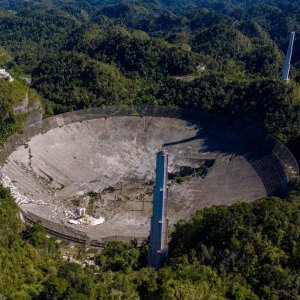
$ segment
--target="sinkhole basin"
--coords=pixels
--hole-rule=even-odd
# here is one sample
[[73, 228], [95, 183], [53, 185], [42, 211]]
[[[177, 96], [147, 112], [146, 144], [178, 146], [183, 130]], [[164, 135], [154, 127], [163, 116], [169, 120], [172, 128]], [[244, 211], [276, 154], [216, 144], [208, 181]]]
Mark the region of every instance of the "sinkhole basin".
[[[23, 133], [14, 135], [0, 151], [2, 171], [2, 182], [10, 187], [25, 218], [32, 223], [41, 220], [49, 232], [71, 240], [85, 241], [128, 240], [134, 238], [144, 238], [149, 235], [152, 206], [152, 192], [155, 179], [155, 166], [156, 152], [165, 148], [169, 154], [169, 224], [174, 224], [181, 219], [189, 219], [196, 211], [213, 205], [228, 204], [238, 201], [251, 201], [262, 197], [285, 192], [288, 183], [299, 171], [296, 161], [287, 148], [273, 137], [252, 125], [244, 122], [232, 122], [225, 118], [193, 111], [152, 107], [111, 108], [93, 109], [68, 113], [49, 118], [26, 127]], [[86, 217], [94, 220], [105, 219], [102, 224], [95, 225], [88, 223], [72, 224], [80, 208], [84, 208]]]

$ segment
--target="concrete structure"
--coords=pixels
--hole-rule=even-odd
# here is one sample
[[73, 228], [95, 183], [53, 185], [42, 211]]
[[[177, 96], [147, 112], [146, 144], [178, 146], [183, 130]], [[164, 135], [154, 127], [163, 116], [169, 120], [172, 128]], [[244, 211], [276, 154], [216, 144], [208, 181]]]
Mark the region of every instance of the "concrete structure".
[[151, 220], [150, 243], [148, 265], [158, 269], [163, 266], [166, 261], [168, 253], [168, 186], [168, 154], [166, 150], [164, 150], [157, 153], [156, 166], [156, 179], [154, 191], [153, 196], [153, 211]]
[[10, 82], [14, 81], [13, 77], [4, 69], [0, 69], [0, 78], [4, 78]]
[[285, 81], [289, 81], [289, 79], [290, 65], [292, 56], [294, 40], [295, 38], [295, 32], [291, 32], [288, 49], [287, 53], [284, 67], [282, 76], [282, 80]]
[[[0, 150], [0, 180], [10, 187], [16, 200], [23, 212], [25, 219], [34, 222], [41, 220], [49, 232], [67, 239], [75, 239], [82, 243], [86, 241], [128, 240], [132, 238], [143, 239], [149, 236], [152, 211], [152, 189], [155, 178], [155, 165], [152, 159], [161, 148], [168, 150], [169, 174], [175, 174], [184, 170], [199, 170], [208, 161], [211, 165], [204, 176], [180, 174], [186, 177], [182, 183], [169, 179], [169, 206], [168, 213], [170, 227], [182, 219], [188, 220], [196, 211], [210, 206], [223, 204], [228, 205], [238, 200], [249, 201], [284, 191], [288, 183], [299, 171], [295, 158], [283, 144], [251, 124], [238, 122], [234, 126], [225, 118], [210, 114], [184, 109], [174, 109], [159, 107], [129, 106], [96, 108], [54, 116], [24, 127], [21, 134], [14, 134]], [[96, 226], [87, 226], [83, 224], [70, 224], [65, 212], [76, 213], [77, 209], [86, 207], [86, 213], [100, 221], [102, 216], [106, 222]], [[90, 192], [96, 193], [90, 201]]]

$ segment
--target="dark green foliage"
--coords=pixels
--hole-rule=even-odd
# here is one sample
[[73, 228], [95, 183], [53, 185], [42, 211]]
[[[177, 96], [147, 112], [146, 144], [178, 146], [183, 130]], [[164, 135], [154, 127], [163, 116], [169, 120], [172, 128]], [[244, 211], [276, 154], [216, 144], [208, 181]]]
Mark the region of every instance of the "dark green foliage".
[[[261, 298], [277, 297], [289, 299], [295, 299], [299, 292], [298, 280], [300, 264], [299, 256], [300, 246], [299, 242], [300, 234], [299, 210], [300, 206], [299, 197], [292, 197], [286, 200], [275, 198], [263, 199], [250, 204], [238, 203], [228, 207], [222, 206], [205, 209], [199, 212], [188, 222], [181, 222], [177, 224], [170, 247], [171, 257], [171, 264], [175, 264], [188, 254], [189, 260], [195, 260], [202, 264], [211, 266], [219, 272], [228, 275], [233, 284], [238, 277], [239, 284], [245, 284], [257, 295]], [[229, 294], [234, 293], [230, 289]]]
[[121, 242], [110, 242], [107, 246], [101, 253], [101, 254], [96, 257], [96, 263], [102, 271], [106, 271], [110, 270], [115, 271], [120, 271], [128, 273], [134, 270], [136, 270], [139, 264], [140, 252], [139, 248], [133, 244], [132, 245], [128, 245]]
[[76, 28], [80, 23], [77, 19], [69, 15], [58, 7], [49, 6], [37, 3], [37, 2], [22, 6], [22, 5], [13, 7], [9, 6], [10, 11], [0, 11], [0, 26], [1, 30], [0, 43], [7, 50], [11, 51], [14, 56], [15, 54], [16, 63], [24, 66], [24, 70], [27, 71], [31, 69], [45, 53], [54, 50], [58, 50], [63, 44], [68, 33]]
[[0, 144], [3, 144], [7, 137], [14, 132], [16, 121], [15, 117], [13, 113], [13, 105], [12, 107], [11, 102], [14, 98], [15, 97], [11, 97], [11, 93], [12, 89], [11, 87], [5, 79], [0, 79], [0, 129], [1, 127], [0, 134]]
[[175, 104], [180, 106], [191, 107], [196, 109], [230, 115], [235, 118], [250, 118], [264, 124], [265, 128], [270, 132], [274, 133], [280, 138], [284, 140], [299, 135], [299, 117], [300, 105], [298, 87], [295, 85], [287, 85], [283, 82], [271, 80], [264, 80], [244, 82], [240, 83], [237, 81], [227, 82], [225, 77], [220, 74], [206, 74], [202, 78], [189, 82], [182, 82], [172, 79], [168, 80], [166, 84], [158, 93], [158, 97], [164, 99], [166, 104]]
[[21, 223], [18, 217], [18, 208], [10, 194], [9, 190], [0, 185], [0, 234], [0, 241], [1, 241], [0, 245], [3, 247], [10, 247], [16, 239], [16, 237], [21, 229]]
[[[49, 2], [35, 1], [21, 1], [19, 6], [12, 1], [6, 0], [1, 2], [0, 27], [2, 34], [0, 38], [0, 53], [10, 50], [10, 56], [4, 55], [3, 62], [8, 66], [18, 72], [31, 72], [33, 76], [33, 85], [45, 98], [45, 115], [94, 106], [117, 104], [147, 103], [186, 106], [203, 110], [233, 115], [242, 113], [243, 117], [252, 118], [265, 125], [266, 129], [273, 133], [285, 141], [295, 138], [299, 135], [299, 65], [293, 66], [291, 76], [294, 83], [284, 90], [279, 82], [290, 31], [300, 29], [298, 13], [300, 9], [296, 2], [291, 0], [281, 1], [208, 1], [162, 1], [158, 2], [82, 1], [73, 0], [66, 2], [53, 0]], [[298, 49], [300, 44], [296, 42], [295, 61], [299, 60]], [[9, 118], [6, 123], [12, 123]]]
[[90, 270], [86, 269], [85, 271], [79, 264], [64, 262], [58, 267], [57, 274], [53, 275], [50, 275], [48, 280], [44, 284], [44, 288], [38, 298], [39, 299], [95, 299], [96, 286], [95, 285], [95, 278]]
[[[130, 81], [125, 78], [117, 69], [112, 66], [99, 62], [88, 57], [77, 53], [71, 53], [63, 52], [59, 54], [52, 55], [45, 59], [33, 73], [34, 78], [33, 82], [33, 86], [38, 88], [40, 93], [47, 99], [51, 99], [54, 105], [54, 112], [61, 112], [86, 108], [92, 106], [99, 106], [110, 103], [119, 104], [126, 102], [130, 97]], [[48, 77], [43, 75], [48, 73]]]
[[107, 299], [111, 298], [134, 299], [139, 295], [141, 299], [196, 299], [200, 298], [239, 299], [296, 299], [299, 293], [300, 249], [300, 207], [299, 188], [297, 183], [294, 190], [286, 199], [272, 198], [262, 199], [249, 204], [245, 203], [237, 203], [229, 207], [223, 206], [208, 208], [198, 212], [189, 222], [181, 221], [175, 226], [170, 246], [170, 259], [167, 265], [158, 272], [151, 268], [145, 268], [147, 262], [143, 257], [147, 251], [146, 246], [139, 247], [134, 243], [129, 245], [118, 242], [111, 242], [97, 255], [95, 260], [99, 268], [91, 267], [84, 268], [77, 264], [62, 261], [53, 240], [46, 237], [44, 229], [38, 224], [33, 227], [24, 228], [18, 216], [18, 210], [8, 190], [0, 186], [0, 252], [0, 295], [8, 299], [25, 298], [32, 299]]
[[261, 76], [276, 79], [278, 79], [280, 74], [279, 75], [280, 66], [283, 65], [283, 61], [277, 48], [270, 44], [269, 45], [265, 45], [257, 47], [252, 51], [246, 54], [243, 59], [247, 70], [247, 72], [254, 74], [260, 74]]
[[[300, 98], [299, 42], [296, 41], [290, 84], [279, 81], [290, 30], [300, 30], [299, 2], [291, 0], [245, 1], [231, 0], [225, 1], [213, 0], [140, 2], [56, 0], [44, 1], [37, 0], [23, 1], [5, 0], [0, 2], [0, 65], [18, 76], [29, 72], [33, 77], [33, 86], [44, 98], [45, 116], [87, 107], [117, 104], [161, 104], [191, 108], [229, 115], [232, 119], [252, 119], [285, 141], [291, 140], [298, 153]], [[146, 266], [147, 246], [128, 245], [118, 242], [111, 242], [96, 257], [97, 267], [86, 267], [61, 260], [57, 244], [45, 235], [45, 229], [39, 224], [29, 228], [20, 221], [18, 209], [7, 189], [0, 186], [0, 299], [138, 299], [262, 299], [299, 299], [300, 248], [299, 181], [288, 199], [271, 198], [260, 200], [250, 204], [238, 203], [231, 206], [212, 207], [199, 212], [189, 221], [181, 221], [176, 225], [170, 247], [170, 260], [167, 266], [158, 272]], [[23, 117], [14, 115], [14, 106], [19, 105], [28, 91], [32, 100], [39, 101], [39, 96], [17, 79], [12, 84], [0, 78], [0, 144], [21, 127]], [[76, 258], [85, 259], [87, 254], [85, 248], [79, 247]], [[93, 211], [93, 200], [89, 208]]]
[[30, 243], [34, 246], [42, 247], [48, 244], [48, 241], [46, 237], [45, 238], [46, 232], [46, 231], [44, 227], [39, 223], [36, 223], [35, 225], [31, 227], [31, 226], [26, 227], [26, 229], [22, 232], [22, 236], [24, 240], [28, 241]]
[[[54, 241], [45, 237], [44, 230], [38, 225], [24, 230], [24, 226], [21, 222], [19, 216], [19, 211], [15, 203], [8, 190], [4, 188], [0, 185], [0, 254], [0, 296], [10, 299], [28, 299], [33, 298], [39, 294], [43, 288], [42, 283], [46, 278], [47, 274], [54, 271], [59, 260], [59, 255]], [[24, 240], [23, 235], [27, 237]]]
[[26, 119], [26, 113], [21, 113], [17, 115], [14, 112], [14, 108], [21, 104], [24, 100], [27, 95], [29, 99], [29, 103], [28, 107], [30, 108], [31, 105], [40, 101], [40, 98], [35, 91], [26, 87], [24, 83], [16, 79], [12, 82], [8, 82], [5, 78], [0, 78], [0, 145], [2, 145], [10, 135], [17, 131], [21, 128], [22, 124]]
[[218, 24], [220, 25], [211, 26], [203, 30], [198, 34], [196, 34], [193, 43], [193, 50], [199, 52], [204, 52], [207, 54], [215, 56], [236, 57], [241, 57], [251, 51], [252, 47], [250, 39], [245, 36], [241, 32], [234, 28], [224, 24]]
[[85, 53], [98, 60], [109, 63], [114, 63], [124, 72], [133, 73], [137, 73], [143, 76], [150, 76], [150, 77], [162, 75], [183, 75], [188, 74], [194, 71], [196, 66], [196, 62], [193, 53], [162, 41], [152, 39], [145, 33], [138, 31], [129, 32], [121, 28], [103, 29], [95, 27], [80, 29], [71, 40], [67, 47], [68, 50], [74, 50]]

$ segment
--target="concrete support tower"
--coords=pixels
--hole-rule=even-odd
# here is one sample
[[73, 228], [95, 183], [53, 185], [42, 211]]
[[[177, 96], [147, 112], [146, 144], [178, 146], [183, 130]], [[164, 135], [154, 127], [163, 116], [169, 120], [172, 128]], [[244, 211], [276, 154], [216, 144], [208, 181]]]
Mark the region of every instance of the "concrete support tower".
[[293, 46], [295, 37], [295, 32], [291, 32], [289, 43], [289, 45], [286, 57], [285, 64], [283, 71], [282, 78], [280, 78], [284, 81], [289, 81], [289, 77], [290, 67], [291, 59], [293, 50]]
[[151, 221], [150, 244], [149, 254], [148, 265], [158, 269], [163, 266], [166, 261], [168, 254], [168, 189], [167, 185], [168, 179], [168, 152], [164, 150], [157, 153], [156, 162], [156, 179], [153, 196], [153, 212]]

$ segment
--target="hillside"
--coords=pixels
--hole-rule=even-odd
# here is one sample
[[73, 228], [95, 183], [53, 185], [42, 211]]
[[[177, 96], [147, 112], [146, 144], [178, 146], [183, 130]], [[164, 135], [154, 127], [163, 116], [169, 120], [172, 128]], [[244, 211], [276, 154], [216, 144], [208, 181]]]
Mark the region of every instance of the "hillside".
[[[86, 107], [120, 103], [144, 103], [186, 106], [206, 111], [228, 114], [235, 118], [251, 118], [260, 123], [269, 131], [284, 141], [294, 140], [299, 134], [299, 93], [300, 73], [296, 54], [293, 60], [294, 64], [291, 73], [292, 83], [286, 87], [279, 82], [290, 31], [298, 29], [300, 22], [296, 13], [298, 8], [293, 1], [266, 1], [265, 3], [240, 1], [195, 1], [186, 2], [184, 7], [176, 1], [166, 2], [84, 2], [70, 1], [66, 2], [52, 1], [47, 4], [41, 1], [25, 1], [16, 6], [10, 1], [1, 2], [0, 27], [1, 33], [0, 46], [10, 53], [11, 58], [3, 60], [3, 64], [18, 72], [31, 73], [33, 80], [33, 87], [45, 98], [47, 115]], [[251, 96], [254, 89], [258, 95], [272, 99]], [[295, 54], [299, 46], [296, 40]]]
[[22, 80], [15, 78], [13, 82], [8, 82], [5, 78], [0, 78], [0, 128], [1, 126], [0, 135], [0, 145], [4, 143], [7, 138], [13, 133], [21, 129], [23, 124], [30, 123], [40, 119], [41, 117], [41, 97], [32, 89], [27, 87], [25, 83]]
[[[228, 116], [231, 123], [244, 124], [245, 120], [255, 123], [287, 144], [299, 160], [300, 146], [300, 4], [295, 0], [186, 0], [135, 1], [107, 0], [19, 0], [2, 0], [0, 4], [0, 67], [8, 70], [14, 78], [13, 83], [0, 78], [0, 147], [14, 133], [22, 130], [22, 126], [52, 115], [90, 107], [145, 104], [185, 107]], [[49, 237], [41, 225], [27, 226], [20, 220], [18, 208], [8, 190], [0, 184], [0, 299], [224, 299], [300, 299], [300, 189], [299, 180], [292, 183], [286, 198], [270, 197], [247, 203], [239, 202], [230, 206], [216, 206], [199, 211], [189, 220], [181, 221], [170, 231], [170, 257], [166, 266], [158, 271], [147, 267], [148, 243], [139, 247], [134, 240], [130, 245], [112, 241], [101, 251], [67, 244]], [[297, 31], [289, 83], [282, 82], [280, 78], [291, 31]], [[33, 79], [29, 86], [24, 77]], [[75, 263], [69, 261], [71, 255]]]
[[[299, 210], [300, 206], [299, 186], [287, 199], [272, 198], [262, 199], [250, 204], [238, 203], [228, 207], [212, 207], [199, 212], [188, 222], [181, 222], [176, 226], [172, 236], [170, 259], [166, 267], [157, 272], [150, 268], [145, 268], [147, 248], [115, 242], [110, 242], [103, 251], [94, 255], [96, 265], [84, 268], [78, 264], [63, 261], [59, 251], [64, 246], [56, 244], [53, 239], [46, 238], [44, 229], [39, 225], [32, 227], [24, 227], [19, 218], [17, 206], [7, 190], [0, 186], [0, 251], [0, 296], [6, 299], [136, 299], [138, 295], [143, 299], [195, 299], [280, 299], [297, 299], [300, 291], [298, 283], [300, 268], [299, 256], [300, 220]], [[76, 256], [79, 261], [84, 260], [92, 253], [78, 247]]]
[[[83, 2], [73, 1], [64, 2], [56, 1], [43, 2], [23, 1], [17, 6], [11, 1], [1, 1], [0, 27], [2, 34], [0, 38], [0, 46], [11, 53], [12, 58], [7, 66], [33, 75], [33, 86], [47, 101], [54, 113], [84, 107], [116, 103], [126, 103], [128, 86], [134, 91], [130, 101], [136, 103], [161, 103], [182, 106], [190, 106], [208, 111], [229, 113], [236, 116], [227, 98], [234, 98], [230, 91], [238, 87], [239, 91], [234, 93], [239, 95], [245, 117], [255, 118], [262, 112], [253, 109], [243, 97], [247, 92], [247, 86], [271, 86], [273, 80], [279, 81], [290, 30], [298, 30], [300, 24], [296, 13], [299, 8], [295, 1], [266, 1], [262, 3], [258, 1], [186, 1], [184, 7], [177, 1], [145, 2], [114, 2], [90, 1]], [[282, 99], [290, 104], [284, 106], [283, 113], [288, 116], [289, 124], [278, 120], [270, 122], [266, 116], [262, 116], [256, 120], [285, 141], [295, 138], [299, 133], [299, 125], [293, 114], [299, 110], [298, 90], [299, 78], [298, 64], [294, 64], [291, 74], [293, 81], [280, 100], [274, 95], [274, 102], [281, 102], [275, 108], [271, 108], [267, 115], [279, 113], [283, 104]], [[107, 92], [105, 76], [97, 79], [92, 70], [88, 76], [86, 68], [76, 69], [66, 61], [58, 60], [59, 66], [50, 68], [42, 67], [63, 51], [66, 55], [77, 56], [77, 52], [82, 53], [93, 69], [99, 62], [107, 64], [106, 69], [113, 67], [114, 71], [110, 73], [112, 92]], [[65, 68], [85, 78], [85, 83], [76, 88], [77, 78], [70, 77], [67, 85], [60, 87], [56, 93], [48, 82]], [[174, 77], [190, 78], [188, 82], [175, 83]], [[254, 99], [254, 106], [261, 106], [261, 99]], [[197, 95], [196, 103], [190, 100], [191, 93]], [[93, 89], [94, 80], [98, 81], [98, 88]], [[213, 89], [217, 80], [219, 92]], [[204, 66], [205, 71], [199, 71], [198, 66]], [[175, 93], [177, 99], [168, 100]], [[218, 105], [212, 104], [218, 97]], [[204, 84], [205, 90], [198, 93]], [[123, 80], [118, 80], [117, 76], [123, 76]], [[190, 90], [186, 96], [184, 89]], [[59, 98], [64, 98], [64, 105]], [[298, 42], [295, 51], [297, 53]], [[189, 81], [195, 78], [195, 82]]]

